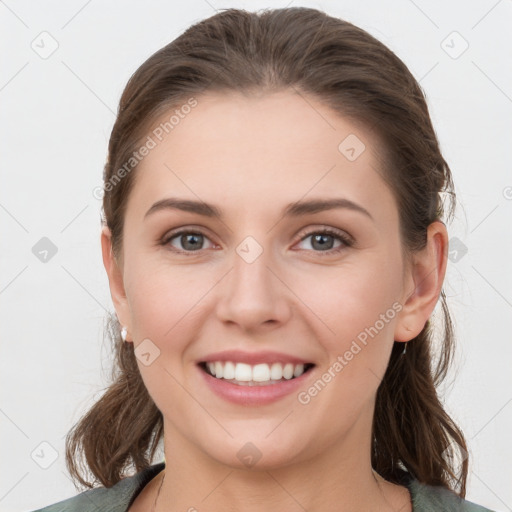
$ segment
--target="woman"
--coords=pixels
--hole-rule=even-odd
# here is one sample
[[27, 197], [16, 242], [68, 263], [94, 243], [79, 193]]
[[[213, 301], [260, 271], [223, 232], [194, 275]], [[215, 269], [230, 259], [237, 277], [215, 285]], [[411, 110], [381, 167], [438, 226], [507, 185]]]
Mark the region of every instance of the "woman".
[[[104, 180], [102, 251], [116, 313], [111, 325], [117, 352], [118, 373], [110, 388], [74, 428], [67, 438], [67, 464], [75, 481], [93, 489], [43, 510], [175, 511], [182, 510], [298, 510], [377, 511], [488, 510], [464, 500], [468, 467], [464, 436], [444, 409], [435, 389], [447, 372], [453, 348], [451, 324], [442, 288], [447, 260], [447, 231], [442, 217], [451, 215], [454, 199], [450, 170], [440, 151], [421, 88], [403, 63], [381, 43], [361, 29], [313, 9], [293, 8], [254, 13], [231, 9], [198, 23], [146, 61], [131, 78], [124, 92], [110, 140]], [[441, 354], [433, 354], [431, 316], [438, 301], [444, 317]], [[151, 465], [161, 439], [166, 457], [164, 462]]]

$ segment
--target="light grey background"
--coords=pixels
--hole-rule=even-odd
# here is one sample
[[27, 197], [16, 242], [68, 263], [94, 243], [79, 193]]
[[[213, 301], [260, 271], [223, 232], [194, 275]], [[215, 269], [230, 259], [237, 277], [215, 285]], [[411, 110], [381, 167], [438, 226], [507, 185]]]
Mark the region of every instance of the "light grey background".
[[[100, 202], [92, 193], [101, 183], [108, 141], [120, 94], [128, 78], [143, 61], [193, 23], [225, 7], [264, 8], [270, 5], [261, 1], [229, 2], [195, 0], [188, 2], [84, 1], [48, 2], [0, 0], [1, 186], [0, 190], [1, 268], [0, 285], [2, 344], [0, 395], [0, 511], [19, 511], [35, 509], [76, 494], [64, 467], [64, 435], [106, 387], [110, 361], [102, 336], [105, 313], [113, 310], [100, 250]], [[512, 345], [510, 337], [512, 300], [511, 239], [512, 190], [511, 159], [512, 111], [512, 3], [508, 0], [443, 2], [422, 0], [274, 2], [271, 7], [312, 6], [352, 22], [373, 34], [405, 61], [426, 92], [442, 150], [453, 171], [461, 207], [449, 233], [460, 241], [452, 243], [446, 286], [459, 337], [456, 367], [443, 389], [448, 409], [467, 435], [471, 458], [467, 498], [498, 511], [512, 510], [511, 468], [512, 452]], [[57, 253], [44, 264], [31, 250], [45, 236], [57, 247]], [[45, 55], [58, 43], [55, 53]]]

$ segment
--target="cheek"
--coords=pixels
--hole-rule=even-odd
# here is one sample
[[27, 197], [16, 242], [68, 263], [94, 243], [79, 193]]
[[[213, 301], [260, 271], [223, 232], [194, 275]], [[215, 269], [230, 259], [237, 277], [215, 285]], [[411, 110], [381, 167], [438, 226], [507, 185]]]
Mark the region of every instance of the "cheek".
[[[393, 258], [385, 259], [380, 254], [379, 258], [370, 258], [365, 261], [361, 259], [352, 265], [341, 268], [337, 271], [331, 270], [330, 278], [324, 282], [312, 279], [304, 282], [303, 295], [309, 289], [307, 306], [330, 328], [319, 328], [317, 335], [327, 355], [326, 365], [337, 378], [330, 379], [337, 382], [331, 389], [336, 389], [336, 396], [342, 396], [349, 401], [361, 401], [363, 394], [367, 398], [376, 390], [385, 372], [394, 340], [393, 333], [398, 311], [402, 307], [397, 300], [400, 296], [401, 269], [399, 260]], [[332, 378], [326, 375], [326, 380]]]
[[171, 265], [160, 258], [153, 258], [142, 255], [138, 258], [134, 258], [127, 270], [128, 285], [126, 290], [129, 300], [132, 317], [134, 334], [136, 339], [149, 338], [157, 340], [162, 343], [172, 340], [174, 347], [181, 338], [178, 334], [185, 324], [195, 317], [201, 309], [201, 300], [215, 284], [214, 275], [206, 270], [202, 271], [191, 265]]
[[189, 402], [191, 397], [183, 394], [183, 388], [178, 384], [184, 382], [190, 362], [189, 348], [193, 346], [193, 341], [201, 338], [206, 319], [211, 313], [208, 292], [212, 290], [218, 278], [207, 268], [200, 270], [192, 266], [178, 265], [171, 266], [147, 257], [141, 260], [137, 266], [132, 262], [129, 286], [126, 291], [130, 299], [133, 335], [136, 353], [139, 345], [149, 339], [150, 345], [158, 356], [148, 367], [138, 360], [138, 365], [148, 391], [159, 408], [168, 411], [179, 410], [182, 399]]
[[[331, 269], [325, 280], [318, 279], [318, 275], [302, 281], [303, 286], [300, 292], [302, 296], [307, 297], [307, 304], [330, 328], [332, 339], [344, 339], [356, 337], [359, 333], [372, 326], [390, 309], [400, 296], [399, 276], [401, 270], [395, 265], [386, 265], [381, 260], [377, 265], [361, 264], [343, 267], [338, 270]], [[379, 330], [388, 332], [393, 322], [386, 321], [384, 327], [378, 322]], [[395, 315], [393, 309], [384, 320], [394, 320]], [[381, 270], [386, 267], [386, 271]]]
[[153, 362], [147, 365], [139, 358], [137, 362], [144, 383], [151, 397], [159, 409], [171, 415], [183, 413], [184, 408], [190, 407], [190, 397], [180, 384], [184, 382], [184, 370], [183, 365], [190, 341], [200, 337], [201, 324], [198, 320], [198, 315], [204, 314], [202, 298], [207, 291], [209, 283], [195, 277], [189, 276], [178, 267], [172, 268], [156, 265], [150, 266], [146, 260], [143, 266], [132, 274], [127, 294], [130, 298], [130, 304], [133, 326], [133, 337], [135, 341], [135, 351], [150, 339], [150, 352], [157, 354]]
[[312, 382], [310, 387], [301, 389], [297, 398], [303, 411], [307, 412], [307, 420], [317, 424], [323, 418], [330, 417], [330, 423], [322, 425], [326, 436], [331, 435], [334, 440], [344, 428], [349, 428], [362, 414], [364, 409], [371, 406], [373, 399], [385, 373], [394, 341], [393, 337], [394, 325], [400, 304], [396, 302], [397, 288], [393, 279], [389, 278], [383, 279], [380, 271], [364, 273], [360, 267], [358, 272], [340, 272], [338, 276], [330, 280], [328, 287], [310, 297], [314, 302], [307, 303], [329, 327], [332, 332], [322, 327], [316, 333], [318, 342], [322, 345], [327, 357], [316, 380]]

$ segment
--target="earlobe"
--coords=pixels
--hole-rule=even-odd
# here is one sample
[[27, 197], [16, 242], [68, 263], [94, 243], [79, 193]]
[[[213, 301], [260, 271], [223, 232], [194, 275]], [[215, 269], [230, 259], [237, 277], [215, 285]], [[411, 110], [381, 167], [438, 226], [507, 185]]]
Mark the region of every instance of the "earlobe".
[[111, 233], [108, 227], [104, 226], [101, 233], [101, 242], [103, 263], [108, 276], [110, 292], [117, 316], [121, 325], [126, 327], [129, 333], [131, 324], [128, 303], [124, 286], [122, 269], [120, 268], [112, 250]]
[[427, 242], [423, 249], [413, 254], [406, 281], [410, 285], [404, 286], [403, 295], [403, 307], [396, 324], [394, 336], [395, 341], [409, 342], [421, 332], [434, 309], [441, 292], [446, 270], [448, 250], [448, 237], [445, 225], [439, 221], [434, 221], [427, 229]]

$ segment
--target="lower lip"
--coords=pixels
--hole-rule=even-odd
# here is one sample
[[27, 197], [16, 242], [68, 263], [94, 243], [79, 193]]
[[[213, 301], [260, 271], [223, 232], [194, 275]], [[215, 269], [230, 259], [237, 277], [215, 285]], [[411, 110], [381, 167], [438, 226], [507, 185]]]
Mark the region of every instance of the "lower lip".
[[227, 401], [241, 405], [262, 405], [274, 402], [287, 395], [291, 394], [303, 385], [306, 379], [308, 379], [314, 367], [311, 368], [300, 376], [289, 380], [284, 380], [274, 384], [249, 386], [245, 385], [238, 385], [212, 376], [198, 366], [198, 371], [202, 374], [205, 381], [212, 391]]

